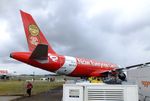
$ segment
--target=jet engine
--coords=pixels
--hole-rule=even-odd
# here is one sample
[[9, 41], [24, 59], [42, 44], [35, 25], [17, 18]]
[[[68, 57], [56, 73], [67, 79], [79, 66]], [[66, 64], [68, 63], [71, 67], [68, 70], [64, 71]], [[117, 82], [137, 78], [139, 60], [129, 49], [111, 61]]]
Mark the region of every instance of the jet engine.
[[123, 81], [126, 81], [126, 74], [122, 72], [119, 72], [118, 74], [118, 78]]

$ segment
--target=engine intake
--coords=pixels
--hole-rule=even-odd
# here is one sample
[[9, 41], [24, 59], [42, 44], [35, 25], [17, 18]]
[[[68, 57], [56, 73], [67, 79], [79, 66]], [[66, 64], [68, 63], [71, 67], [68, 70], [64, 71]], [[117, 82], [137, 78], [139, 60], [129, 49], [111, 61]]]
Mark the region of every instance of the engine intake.
[[121, 72], [118, 74], [118, 78], [123, 81], [126, 81], [126, 74], [122, 72]]

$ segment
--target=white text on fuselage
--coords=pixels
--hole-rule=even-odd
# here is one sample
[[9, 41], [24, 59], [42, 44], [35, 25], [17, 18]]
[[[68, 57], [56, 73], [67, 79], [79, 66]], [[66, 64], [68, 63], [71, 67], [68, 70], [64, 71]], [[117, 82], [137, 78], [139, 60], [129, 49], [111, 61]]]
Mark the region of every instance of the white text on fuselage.
[[49, 53], [48, 55], [50, 59], [54, 62], [57, 62], [58, 61], [58, 57], [54, 55], [52, 55]]
[[77, 58], [78, 64], [85, 65], [97, 66], [103, 68], [103, 67], [106, 68], [115, 68], [116, 66], [117, 65], [111, 64], [110, 64], [103, 62], [98, 62], [93, 60], [89, 60], [85, 59]]

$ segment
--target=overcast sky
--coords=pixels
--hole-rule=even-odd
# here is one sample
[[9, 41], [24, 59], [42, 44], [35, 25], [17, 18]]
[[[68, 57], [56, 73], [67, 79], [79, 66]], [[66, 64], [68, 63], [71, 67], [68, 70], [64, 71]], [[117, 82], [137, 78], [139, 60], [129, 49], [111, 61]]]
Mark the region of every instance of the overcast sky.
[[148, 0], [31, 0], [0, 0], [0, 67], [7, 68], [12, 71], [17, 71], [17, 73], [31, 73], [35, 72], [37, 74], [44, 73], [48, 73], [24, 64], [13, 59], [9, 58], [10, 53], [14, 51], [28, 51], [28, 48], [23, 27], [19, 9], [29, 13], [33, 16], [37, 23], [49, 42], [57, 53], [72, 56], [78, 57], [82, 57], [110, 62], [122, 65], [123, 66], [127, 66], [135, 64], [142, 63], [150, 61], [150, 1]]

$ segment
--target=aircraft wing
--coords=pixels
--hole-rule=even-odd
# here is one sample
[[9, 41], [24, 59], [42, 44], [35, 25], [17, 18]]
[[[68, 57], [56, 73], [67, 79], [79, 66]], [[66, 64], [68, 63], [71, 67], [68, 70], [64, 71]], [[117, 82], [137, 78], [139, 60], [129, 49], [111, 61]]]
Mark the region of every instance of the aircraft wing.
[[97, 77], [100, 76], [105, 76], [105, 74], [107, 74], [111, 71], [107, 70], [97, 70], [93, 72], [89, 75]]
[[139, 67], [149, 65], [150, 63], [150, 62], [146, 62], [148, 63], [145, 63], [141, 64], [143, 63], [140, 64], [128, 66], [124, 68], [119, 68], [115, 70], [121, 71], [119, 70], [126, 70]]
[[[120, 72], [126, 70], [133, 69], [131, 68], [136, 68], [142, 66], [144, 66], [150, 64], [150, 62], [146, 62], [148, 63], [134, 65], [125, 67], [126, 68], [118, 68], [113, 70], [116, 71]], [[113, 71], [109, 70], [98, 70], [93, 72], [92, 71], [91, 76], [104, 76]]]
[[33, 51], [30, 57], [30, 59], [32, 59], [36, 60], [41, 63], [45, 63], [48, 62], [48, 45], [44, 44], [38, 44], [34, 50]]

